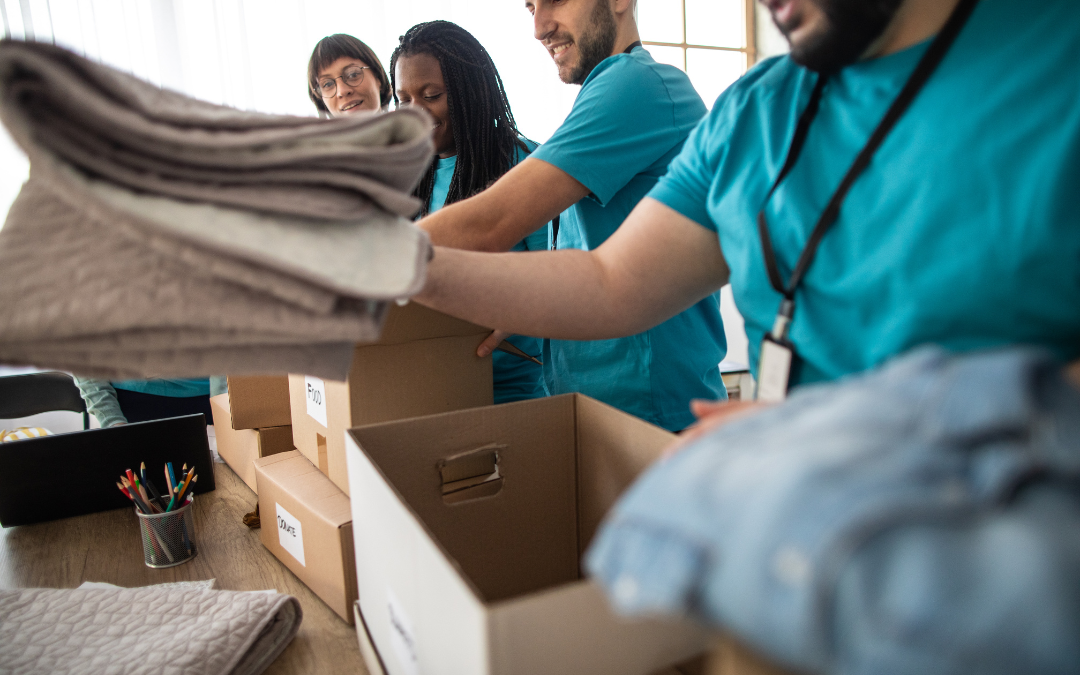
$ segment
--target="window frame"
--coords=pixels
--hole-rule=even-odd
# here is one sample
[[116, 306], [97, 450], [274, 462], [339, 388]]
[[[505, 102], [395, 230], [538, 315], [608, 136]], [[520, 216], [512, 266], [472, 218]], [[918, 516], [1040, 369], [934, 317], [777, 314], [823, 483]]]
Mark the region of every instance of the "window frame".
[[642, 41], [643, 46], [675, 47], [682, 49], [683, 63], [683, 72], [688, 72], [688, 49], [697, 49], [744, 53], [746, 57], [746, 70], [756, 64], [757, 58], [755, 17], [756, 11], [755, 6], [756, 0], [744, 0], [745, 32], [745, 47], [741, 48], [712, 46], [689, 43], [686, 41], [687, 25], [686, 0], [680, 0], [683, 34], [683, 39], [681, 43], [650, 41]]

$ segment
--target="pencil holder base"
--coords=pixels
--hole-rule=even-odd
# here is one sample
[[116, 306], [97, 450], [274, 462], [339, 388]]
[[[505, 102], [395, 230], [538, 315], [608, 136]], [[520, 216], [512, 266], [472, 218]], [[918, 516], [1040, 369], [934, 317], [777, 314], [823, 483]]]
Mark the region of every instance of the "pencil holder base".
[[183, 507], [174, 511], [158, 514], [144, 514], [136, 511], [139, 521], [144, 554], [144, 561], [147, 566], [153, 568], [166, 568], [180, 565], [193, 559], [198, 553], [194, 535], [193, 499]]

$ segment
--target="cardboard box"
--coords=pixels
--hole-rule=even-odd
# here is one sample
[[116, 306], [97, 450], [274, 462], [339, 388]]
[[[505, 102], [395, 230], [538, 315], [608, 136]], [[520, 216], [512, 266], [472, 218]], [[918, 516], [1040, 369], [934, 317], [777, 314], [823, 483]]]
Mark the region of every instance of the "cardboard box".
[[345, 431], [353, 427], [493, 404], [492, 359], [476, 357], [476, 348], [490, 334], [490, 330], [411, 303], [403, 307], [393, 306], [388, 314], [381, 339], [378, 343], [356, 347], [347, 382], [326, 381], [302, 375], [289, 375], [294, 446], [348, 494], [349, 490], [345, 458]]
[[259, 458], [293, 450], [292, 430], [290, 426], [282, 426], [258, 429], [234, 429], [229, 425], [230, 413], [230, 405], [229, 394], [221, 394], [210, 399], [211, 409], [213, 415], [218, 454], [251, 489], [257, 492], [256, 478], [253, 462]]
[[275, 556], [346, 622], [353, 624], [353, 603], [357, 597], [352, 525], [349, 498], [296, 450], [259, 459], [255, 461], [261, 521], [260, 540]]
[[286, 426], [291, 426], [290, 401], [288, 376], [283, 374], [271, 376], [228, 376], [227, 381], [229, 398], [231, 407], [231, 427], [236, 430]]
[[452, 673], [486, 675], [558, 673], [645, 675], [706, 651], [709, 636], [696, 625], [681, 621], [631, 620], [615, 617], [598, 585], [582, 577], [579, 562], [602, 518], [619, 495], [674, 437], [669, 433], [587, 397], [574, 394], [355, 428], [346, 436], [360, 608], [388, 675]]

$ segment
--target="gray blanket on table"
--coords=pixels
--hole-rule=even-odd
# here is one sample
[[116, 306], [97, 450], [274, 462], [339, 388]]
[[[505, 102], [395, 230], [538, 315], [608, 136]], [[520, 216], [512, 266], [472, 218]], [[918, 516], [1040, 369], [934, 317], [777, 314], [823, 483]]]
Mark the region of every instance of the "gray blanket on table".
[[165, 673], [172, 675], [256, 675], [264, 671], [295, 637], [302, 619], [302, 609], [295, 597], [275, 593], [189, 590], [154, 586], [130, 589], [40, 589], [0, 590], [0, 672], [16, 675], [114, 674]]
[[329, 121], [246, 112], [202, 102], [155, 86], [48, 44], [0, 41], [0, 118], [31, 160], [31, 173], [0, 231], [0, 362], [31, 364], [105, 377], [194, 377], [220, 372], [297, 372], [343, 380], [354, 343], [377, 340], [387, 301], [410, 296], [421, 288], [430, 245], [425, 235], [407, 220], [419, 206], [410, 193], [431, 160], [430, 120], [415, 109]]

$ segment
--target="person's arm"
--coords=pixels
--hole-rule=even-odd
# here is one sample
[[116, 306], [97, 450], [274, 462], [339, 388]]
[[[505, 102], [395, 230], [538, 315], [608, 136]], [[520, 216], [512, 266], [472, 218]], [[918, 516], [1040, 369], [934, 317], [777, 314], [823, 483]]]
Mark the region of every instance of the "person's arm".
[[607, 339], [635, 334], [658, 324], [699, 301], [725, 284], [729, 274], [716, 234], [657, 201], [646, 197], [608, 240], [594, 251], [564, 250], [551, 252], [487, 254], [438, 247], [429, 267], [427, 286], [415, 299], [422, 304], [472, 322], [515, 333], [557, 339], [586, 340]]
[[114, 389], [108, 381], [96, 379], [75, 377], [75, 382], [79, 389], [88, 411], [96, 417], [102, 429], [120, 424], [126, 424], [127, 421], [120, 408]]
[[589, 193], [589, 189], [565, 172], [540, 159], [526, 158], [484, 191], [470, 198], [447, 206], [419, 221], [417, 225], [427, 231], [434, 245], [467, 250], [497, 252], [508, 251], [521, 240], [541, 227]]

